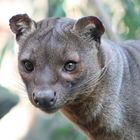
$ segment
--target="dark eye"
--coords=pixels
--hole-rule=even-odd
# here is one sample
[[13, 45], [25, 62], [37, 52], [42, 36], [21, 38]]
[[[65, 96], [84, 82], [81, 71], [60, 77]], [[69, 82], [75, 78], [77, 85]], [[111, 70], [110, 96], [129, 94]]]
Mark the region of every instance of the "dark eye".
[[74, 71], [76, 68], [76, 62], [72, 61], [69, 61], [65, 63], [64, 67], [64, 71], [69, 72]]
[[23, 61], [23, 65], [26, 71], [28, 72], [32, 72], [34, 70], [34, 66], [32, 62], [28, 60], [24, 60], [26, 61]]

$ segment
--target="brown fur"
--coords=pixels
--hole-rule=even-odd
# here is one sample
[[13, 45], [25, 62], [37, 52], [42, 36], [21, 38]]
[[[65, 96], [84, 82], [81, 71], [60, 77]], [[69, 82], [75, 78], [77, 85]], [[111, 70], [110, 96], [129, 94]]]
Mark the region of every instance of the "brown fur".
[[[51, 113], [59, 110], [80, 128], [82, 129], [91, 140], [140, 140], [140, 63], [139, 57], [140, 49], [140, 41], [131, 41], [119, 44], [102, 40], [101, 37], [104, 32], [104, 28], [102, 22], [96, 17], [92, 16], [84, 17], [76, 21], [68, 18], [50, 18], [39, 22], [35, 22], [26, 15], [16, 15], [10, 19], [10, 27], [17, 37], [17, 41], [20, 47], [19, 51], [18, 62], [19, 72], [26, 86], [29, 98], [32, 104], [37, 107], [48, 113]], [[65, 68], [66, 66], [71, 69], [72, 67], [72, 71], [67, 71]], [[27, 71], [26, 66], [31, 70], [32, 71]]]

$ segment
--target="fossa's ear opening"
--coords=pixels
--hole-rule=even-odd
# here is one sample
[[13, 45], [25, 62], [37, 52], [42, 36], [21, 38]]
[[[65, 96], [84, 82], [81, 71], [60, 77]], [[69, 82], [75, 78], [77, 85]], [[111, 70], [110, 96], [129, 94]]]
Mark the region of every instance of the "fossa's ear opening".
[[12, 31], [16, 36], [17, 41], [21, 41], [20, 40], [22, 37], [27, 38], [29, 34], [33, 33], [36, 29], [36, 25], [35, 21], [34, 21], [26, 14], [20, 14], [13, 16], [9, 21], [9, 25]]
[[105, 30], [103, 25], [102, 23], [97, 17], [93, 16], [86, 16], [88, 17], [83, 17], [78, 20], [75, 24], [73, 28], [73, 30], [75, 30], [79, 35], [85, 37], [83, 38], [91, 39], [96, 40], [94, 41], [100, 42], [100, 39], [103, 34]]

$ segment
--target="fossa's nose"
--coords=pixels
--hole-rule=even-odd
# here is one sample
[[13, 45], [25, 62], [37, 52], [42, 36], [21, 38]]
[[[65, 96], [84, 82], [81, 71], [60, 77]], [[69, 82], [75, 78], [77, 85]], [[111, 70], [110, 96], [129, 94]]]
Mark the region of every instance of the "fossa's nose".
[[45, 91], [40, 91], [36, 93], [33, 93], [33, 98], [34, 102], [38, 107], [43, 108], [47, 108], [53, 106], [56, 101], [56, 92], [52, 90], [47, 90]]

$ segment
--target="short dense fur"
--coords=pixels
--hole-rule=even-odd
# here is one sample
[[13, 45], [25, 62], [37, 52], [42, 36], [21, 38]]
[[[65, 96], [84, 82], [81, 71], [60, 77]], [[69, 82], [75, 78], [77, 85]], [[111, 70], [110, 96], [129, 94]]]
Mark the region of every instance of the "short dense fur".
[[[139, 56], [140, 50], [140, 41], [129, 41], [116, 44], [110, 41], [105, 41], [100, 38], [104, 32], [104, 28], [101, 22], [98, 18], [91, 16], [82, 18], [77, 21], [66, 18], [51, 18], [37, 22], [34, 21], [25, 14], [24, 15], [16, 15], [10, 19], [10, 25], [11, 29], [15, 34], [20, 47], [18, 59], [19, 67], [19, 71], [27, 89], [29, 98], [32, 103], [46, 112], [50, 113], [60, 109], [67, 117], [84, 131], [91, 140], [140, 140], [140, 60]], [[48, 90], [52, 90], [56, 92], [56, 99], [54, 104], [50, 106], [38, 106], [35, 102], [33, 96], [35, 94], [40, 94]], [[69, 59], [77, 62], [75, 71], [67, 72], [62, 69], [64, 65]], [[33, 72], [29, 73], [25, 71], [23, 64], [23, 60], [31, 60], [35, 68]]]

